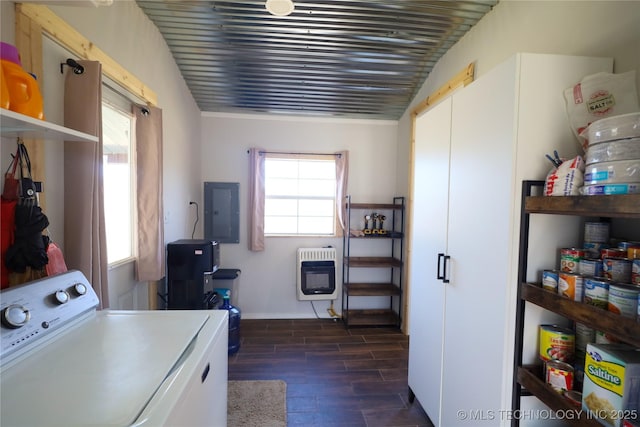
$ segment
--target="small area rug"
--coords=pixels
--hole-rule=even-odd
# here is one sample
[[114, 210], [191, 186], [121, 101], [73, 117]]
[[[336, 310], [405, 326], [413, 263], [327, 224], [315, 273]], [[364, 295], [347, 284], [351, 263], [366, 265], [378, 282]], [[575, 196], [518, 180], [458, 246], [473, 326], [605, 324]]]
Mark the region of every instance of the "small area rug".
[[279, 380], [262, 380], [258, 381], [228, 381], [228, 427], [286, 427], [287, 423], [286, 392], [286, 382]]

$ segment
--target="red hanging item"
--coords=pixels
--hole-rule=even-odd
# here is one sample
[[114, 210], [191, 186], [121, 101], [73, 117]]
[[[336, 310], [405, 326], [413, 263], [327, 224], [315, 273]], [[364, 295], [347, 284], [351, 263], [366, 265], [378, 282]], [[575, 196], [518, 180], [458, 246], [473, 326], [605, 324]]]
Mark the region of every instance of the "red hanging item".
[[13, 158], [4, 176], [4, 182], [3, 187], [2, 198], [8, 200], [16, 200], [19, 198], [20, 188], [20, 181], [18, 177], [16, 177], [16, 172], [20, 159], [20, 147], [17, 147], [16, 154], [12, 156]]
[[51, 276], [57, 274], [62, 273], [67, 271], [67, 267], [61, 250], [58, 245], [54, 242], [49, 242], [46, 252], [48, 258], [48, 262], [46, 266], [46, 270], [47, 276]]
[[7, 250], [14, 242], [15, 220], [15, 209], [20, 191], [20, 181], [16, 174], [17, 167], [19, 163], [20, 151], [19, 146], [8, 168], [4, 175], [3, 191], [1, 197], [0, 224], [0, 290], [9, 286], [9, 271], [5, 264], [5, 257]]
[[0, 271], [0, 289], [3, 289], [9, 286], [9, 271], [5, 264], [5, 257], [7, 250], [14, 242], [15, 218], [15, 208], [18, 200], [8, 200], [3, 197], [1, 199], [0, 222], [0, 236], [1, 240], [0, 245], [0, 255], [1, 260]]

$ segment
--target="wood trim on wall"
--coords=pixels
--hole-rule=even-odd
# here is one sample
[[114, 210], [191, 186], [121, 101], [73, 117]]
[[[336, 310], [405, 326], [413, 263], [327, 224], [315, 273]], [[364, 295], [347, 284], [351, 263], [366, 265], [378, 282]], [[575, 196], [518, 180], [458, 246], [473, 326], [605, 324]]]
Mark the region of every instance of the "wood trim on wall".
[[[409, 166], [409, 185], [407, 203], [406, 239], [406, 244], [405, 281], [406, 285], [405, 294], [408, 295], [410, 288], [410, 268], [412, 248], [411, 234], [413, 221], [413, 197], [412, 197], [414, 186], [413, 178], [414, 172], [415, 145], [416, 131], [415, 131], [416, 119], [419, 115], [428, 109], [442, 99], [448, 96], [460, 87], [468, 86], [474, 79], [474, 73], [475, 67], [474, 63], [470, 63], [452, 78], [416, 106], [411, 112], [411, 124]], [[408, 319], [409, 310], [408, 303], [408, 298], [404, 298], [404, 319]], [[407, 335], [409, 331], [408, 324], [408, 320], [403, 321], [403, 332]]]
[[475, 65], [474, 63], [470, 63], [452, 78], [430, 95], [423, 101], [416, 106], [412, 111], [412, 120], [417, 116], [429, 108], [443, 98], [451, 94], [455, 90], [461, 86], [466, 86], [474, 80], [474, 73]]
[[17, 27], [20, 25], [24, 28], [16, 28], [16, 33], [24, 31], [26, 26], [24, 22], [29, 21], [33, 25], [41, 27], [40, 35], [45, 34], [65, 48], [82, 59], [99, 61], [102, 65], [103, 74], [152, 106], [157, 106], [157, 95], [139, 79], [121, 66], [114, 60], [45, 6], [33, 4], [24, 4], [16, 3], [16, 17], [22, 15], [20, 20], [16, 19]]
[[[15, 17], [16, 21], [15, 42], [20, 55], [21, 65], [25, 70], [34, 74], [37, 78], [41, 78], [43, 74], [42, 35], [42, 30], [40, 25], [21, 14], [17, 13]], [[27, 149], [32, 165], [32, 176], [34, 181], [39, 181], [44, 182], [45, 178], [44, 157], [44, 145], [42, 140], [34, 139], [23, 139], [24, 143]], [[46, 211], [46, 192], [38, 193], [38, 199], [40, 207]], [[41, 92], [43, 86], [39, 84]]]

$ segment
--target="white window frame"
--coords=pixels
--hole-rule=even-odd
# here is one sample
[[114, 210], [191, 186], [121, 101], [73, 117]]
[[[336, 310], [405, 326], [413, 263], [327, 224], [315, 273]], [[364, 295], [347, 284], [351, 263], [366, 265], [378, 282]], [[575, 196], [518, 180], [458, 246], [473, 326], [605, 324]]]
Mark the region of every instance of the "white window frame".
[[[106, 85], [103, 85], [103, 97], [102, 102], [103, 108], [109, 108], [130, 118], [131, 127], [129, 133], [130, 137], [129, 142], [129, 174], [130, 178], [129, 187], [130, 225], [129, 242], [130, 250], [128, 256], [113, 260], [109, 258], [109, 236], [113, 236], [114, 230], [108, 230], [109, 225], [107, 221], [107, 210], [109, 208], [105, 189], [105, 223], [107, 238], [107, 253], [109, 269], [133, 261], [137, 258], [137, 247], [136, 243], [137, 233], [136, 175], [135, 142], [135, 117], [132, 111], [132, 107], [133, 103], [124, 95], [115, 91]], [[103, 175], [104, 184], [106, 188], [106, 176]], [[103, 125], [103, 142], [105, 129]]]
[[[336, 155], [300, 154], [276, 153], [265, 153], [265, 210], [264, 214], [265, 226], [265, 237], [336, 237], [338, 228], [338, 221], [336, 207], [336, 175], [335, 171], [336, 165]], [[269, 194], [270, 178], [267, 171], [269, 161], [284, 160], [308, 162], [316, 162], [320, 161], [333, 163], [333, 171], [331, 177], [320, 178], [320, 179], [332, 180], [333, 194], [321, 196], [295, 194], [273, 195]], [[331, 200], [332, 204], [332, 229], [326, 233], [322, 233], [318, 231], [308, 232], [296, 232], [276, 233], [268, 231], [269, 217], [277, 217], [280, 215], [270, 215], [269, 208], [269, 200], [296, 200], [297, 208], [304, 201], [314, 201]], [[299, 218], [304, 217], [298, 210], [295, 215], [296, 225], [299, 226]], [[298, 182], [298, 186], [306, 180], [299, 175], [294, 180]]]

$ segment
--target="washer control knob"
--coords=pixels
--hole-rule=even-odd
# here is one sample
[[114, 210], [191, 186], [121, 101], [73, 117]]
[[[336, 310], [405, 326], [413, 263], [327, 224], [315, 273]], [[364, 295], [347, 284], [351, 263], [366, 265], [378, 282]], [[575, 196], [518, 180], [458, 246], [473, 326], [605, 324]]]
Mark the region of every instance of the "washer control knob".
[[13, 304], [6, 307], [2, 312], [2, 317], [1, 319], [3, 324], [11, 328], [19, 328], [23, 326], [29, 322], [30, 318], [30, 314], [29, 310], [25, 307], [21, 305], [17, 304]]
[[77, 282], [73, 287], [73, 291], [79, 296], [85, 295], [87, 291], [87, 287], [83, 283]]
[[59, 304], [64, 304], [68, 302], [70, 298], [69, 294], [67, 291], [63, 290], [59, 290], [55, 292], [54, 297], [55, 302]]

